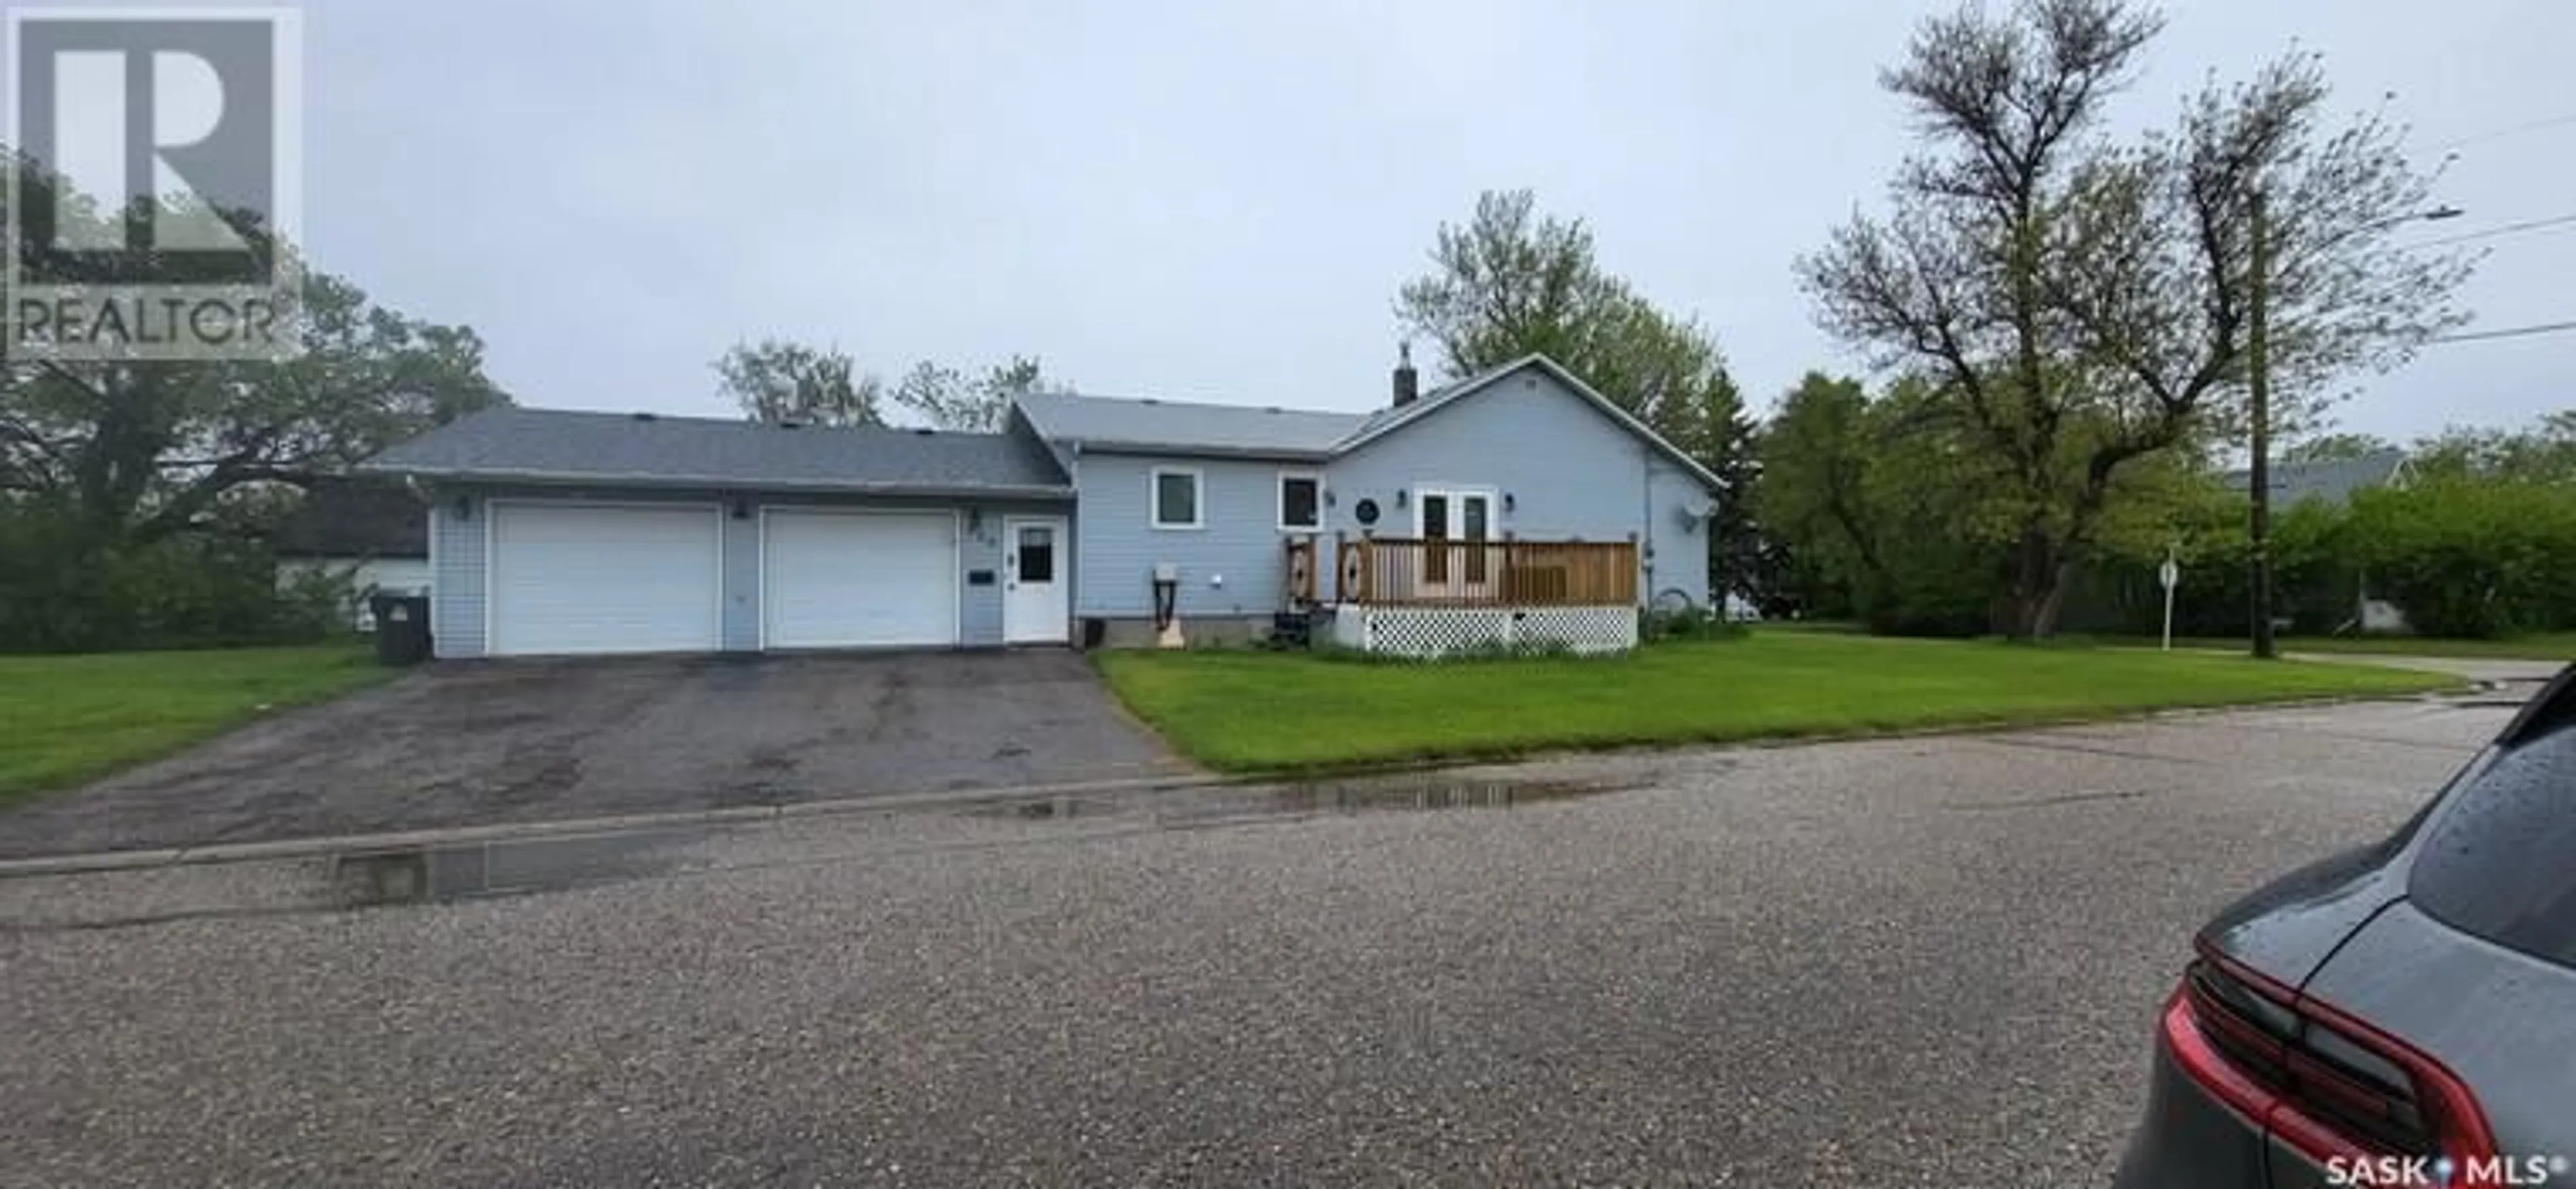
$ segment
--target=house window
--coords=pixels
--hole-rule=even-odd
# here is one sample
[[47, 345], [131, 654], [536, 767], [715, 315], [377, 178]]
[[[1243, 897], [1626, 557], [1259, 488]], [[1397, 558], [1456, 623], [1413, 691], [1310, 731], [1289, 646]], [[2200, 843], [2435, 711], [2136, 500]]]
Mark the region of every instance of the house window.
[[1313, 531], [1320, 528], [1320, 497], [1321, 477], [1313, 474], [1283, 472], [1279, 477], [1279, 528], [1285, 531]]
[[1202, 475], [1197, 469], [1157, 468], [1151, 473], [1152, 525], [1159, 529], [1193, 529], [1202, 527]]
[[1027, 525], [1019, 528], [1017, 545], [1016, 574], [1018, 581], [1025, 583], [1050, 583], [1054, 581], [1054, 529], [1041, 525]]

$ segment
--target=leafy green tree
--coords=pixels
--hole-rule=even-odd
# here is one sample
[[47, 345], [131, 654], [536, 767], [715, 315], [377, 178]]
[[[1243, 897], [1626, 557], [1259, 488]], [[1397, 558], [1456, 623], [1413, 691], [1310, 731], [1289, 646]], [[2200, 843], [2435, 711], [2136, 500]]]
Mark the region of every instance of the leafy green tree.
[[2367, 566], [2378, 588], [2404, 611], [2413, 630], [2436, 636], [2493, 637], [2518, 631], [2576, 626], [2576, 495], [2556, 483], [2435, 476], [2395, 489], [2370, 489], [2354, 495], [2348, 540], [2358, 561]]
[[1868, 476], [1875, 452], [1871, 449], [1868, 399], [1859, 380], [1808, 372], [1787, 395], [1758, 438], [1760, 481], [1753, 491], [1756, 514], [1767, 532], [1781, 540], [1795, 560], [1803, 605], [1830, 616], [1851, 611], [1854, 589], [1885, 588], [1894, 582], [1877, 544], [1883, 527], [1866, 501]]
[[1963, 635], [1984, 630], [1989, 597], [2003, 558], [1994, 481], [1922, 381], [1902, 381], [1875, 399], [1855, 380], [1810, 373], [1787, 396], [1763, 434], [1756, 514], [1766, 530], [1787, 542], [1814, 610], [1827, 615], [1846, 608], [1879, 631]]
[[[470, 328], [429, 323], [373, 303], [354, 283], [309, 269], [304, 287], [283, 309], [306, 350], [288, 361], [37, 361], [20, 358], [0, 362], [0, 648], [100, 648], [258, 638], [281, 612], [260, 538], [298, 487], [447, 420], [509, 399], [484, 372], [483, 344]], [[92, 204], [69, 202], [66, 217], [104, 219]]]
[[[2250, 542], [2244, 492], [2227, 488], [2216, 470], [2185, 454], [2169, 452], [2124, 471], [2122, 493], [2106, 514], [2102, 540], [2086, 566], [2082, 607], [2070, 598], [2069, 624], [2087, 630], [2153, 634], [2161, 624], [2162, 590], [2155, 573], [2171, 550], [2182, 571], [2176, 602], [2176, 631], [2181, 634], [2244, 637], [2248, 631]], [[2292, 618], [2297, 632], [2330, 632], [2345, 626], [2357, 614], [2361, 575], [2343, 540], [2344, 511], [2338, 506], [2312, 499], [2278, 510], [2271, 528], [2276, 613]]]
[[1661, 434], [1719, 477], [1726, 490], [1708, 534], [1712, 587], [1757, 597], [1763, 538], [1751, 519], [1749, 498], [1757, 465], [1751, 445], [1753, 423], [1712, 335], [1695, 321], [1666, 314], [1598, 264], [1591, 232], [1583, 222], [1540, 214], [1532, 191], [1483, 193], [1472, 219], [1463, 226], [1443, 224], [1436, 233], [1430, 272], [1403, 285], [1395, 303], [1400, 322], [1438, 347], [1442, 366], [1453, 376], [1469, 375], [1533, 353], [1548, 355]]
[[508, 398], [483, 372], [481, 342], [470, 329], [424, 323], [371, 304], [354, 285], [326, 274], [312, 274], [293, 316], [303, 322], [307, 354], [284, 362], [15, 362], [0, 370], [0, 488], [26, 505], [51, 508], [85, 523], [85, 539], [97, 547], [145, 545], [179, 534], [219, 527], [230, 504], [262, 487], [333, 472], [445, 420]]
[[1592, 380], [1597, 372], [1597, 353], [1607, 340], [1632, 330], [1633, 305], [1623, 285], [1599, 269], [1591, 230], [1580, 220], [1563, 220], [1537, 212], [1534, 191], [1524, 190], [1480, 194], [1473, 218], [1464, 226], [1441, 225], [1436, 234], [1432, 272], [1402, 285], [1396, 304], [1401, 321], [1439, 346], [1446, 371], [1463, 376], [1526, 354], [1543, 353]]
[[1887, 369], [1925, 376], [1967, 447], [2007, 482], [2010, 564], [2002, 592], [2008, 632], [2025, 638], [2053, 632], [2068, 576], [2094, 549], [2123, 472], [2143, 458], [2200, 447], [2231, 428], [2244, 383], [2252, 200], [2259, 186], [2272, 196], [2274, 371], [2285, 410], [2318, 400], [2350, 369], [2391, 365], [2459, 318], [2446, 299], [2468, 268], [2465, 258], [2399, 249], [2391, 231], [2426, 200], [2431, 180], [2406, 164], [2399, 129], [2374, 115], [2332, 133], [2320, 130], [2329, 90], [2313, 57], [2285, 58], [2238, 87], [2213, 86], [2188, 100], [2176, 128], [2124, 147], [2100, 132], [2110, 107], [2163, 18], [2123, 0], [2021, 0], [2004, 13], [1973, 5], [1922, 22], [1904, 60], [1881, 76], [1923, 129], [1924, 149], [1897, 170], [1886, 218], [1856, 217], [1797, 267], [1824, 327]]
[[1009, 361], [988, 368], [982, 375], [970, 377], [956, 369], [925, 360], [917, 364], [895, 388], [894, 401], [935, 428], [955, 431], [996, 432], [1004, 426], [1012, 400], [1028, 393], [1064, 390], [1068, 387], [1045, 376], [1039, 359], [1015, 354]]
[[2488, 428], [2453, 427], [2417, 443], [2409, 461], [2415, 475], [2430, 478], [2479, 478], [2540, 483], [2576, 484], [2576, 410], [2564, 410], [2545, 415], [2531, 428], [2511, 430]]
[[734, 400], [751, 420], [767, 423], [795, 422], [823, 426], [870, 426], [884, 424], [879, 408], [883, 385], [876, 377], [860, 373], [852, 357], [836, 348], [822, 348], [769, 337], [756, 343], [737, 343], [715, 362], [720, 392]]

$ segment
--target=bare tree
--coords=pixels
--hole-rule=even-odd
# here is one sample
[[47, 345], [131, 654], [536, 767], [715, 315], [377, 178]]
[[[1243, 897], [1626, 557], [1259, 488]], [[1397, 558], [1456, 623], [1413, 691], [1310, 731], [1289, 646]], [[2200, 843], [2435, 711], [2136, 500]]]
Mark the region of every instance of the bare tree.
[[714, 363], [721, 391], [735, 399], [747, 417], [755, 421], [774, 423], [790, 421], [831, 426], [866, 426], [883, 424], [879, 408], [882, 384], [876, 377], [859, 373], [851, 356], [834, 348], [819, 348], [777, 339], [765, 339], [756, 344], [736, 344]]
[[919, 362], [897, 386], [893, 395], [896, 403], [938, 429], [972, 432], [999, 432], [1015, 397], [1039, 391], [1070, 391], [1070, 386], [1046, 377], [1039, 359], [1015, 355], [1006, 363], [991, 366], [980, 376], [970, 377], [954, 368], [928, 361]]
[[1867, 351], [1878, 367], [1921, 373], [1937, 384], [1937, 403], [2011, 478], [2011, 578], [2004, 629], [2021, 638], [2052, 632], [2069, 568], [2092, 543], [2117, 473], [2133, 460], [2224, 432], [2243, 386], [2251, 195], [2266, 186], [2276, 209], [2272, 290], [2276, 387], [2322, 401], [2335, 378], [2361, 367], [2390, 367], [2459, 317], [2446, 304], [2468, 262], [2393, 248], [2387, 232], [2423, 202], [2431, 184], [2401, 154], [2402, 130], [2373, 114], [2332, 135], [2319, 135], [2328, 88], [2313, 56], [2292, 56], [2238, 87], [2209, 86], [2185, 104], [2177, 129], [2125, 148], [2102, 139], [2097, 124], [2163, 17], [2123, 0], [2024, 0], [2000, 18], [1974, 5], [1923, 22], [1902, 64], [1881, 77], [1915, 112], [1925, 148], [1897, 172], [1886, 219], [1856, 217], [1797, 267], [1827, 330]]

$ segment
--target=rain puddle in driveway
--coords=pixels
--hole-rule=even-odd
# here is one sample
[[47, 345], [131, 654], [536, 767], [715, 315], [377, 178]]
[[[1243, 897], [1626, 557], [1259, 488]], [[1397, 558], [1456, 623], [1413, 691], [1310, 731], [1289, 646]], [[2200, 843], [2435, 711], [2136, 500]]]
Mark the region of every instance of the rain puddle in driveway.
[[1516, 808], [1565, 801], [1643, 788], [1640, 781], [1549, 779], [1481, 779], [1435, 776], [1399, 776], [1291, 783], [1194, 788], [1181, 791], [1117, 796], [1066, 795], [980, 804], [968, 810], [973, 816], [1047, 820], [1148, 816], [1160, 826], [1182, 828], [1337, 814]]

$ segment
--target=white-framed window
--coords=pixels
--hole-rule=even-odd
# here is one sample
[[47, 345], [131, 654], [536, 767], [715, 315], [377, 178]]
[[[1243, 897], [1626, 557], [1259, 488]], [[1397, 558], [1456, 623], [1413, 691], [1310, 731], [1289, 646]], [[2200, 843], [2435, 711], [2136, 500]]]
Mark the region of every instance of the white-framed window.
[[1322, 475], [1313, 472], [1283, 471], [1278, 474], [1278, 526], [1280, 530], [1292, 532], [1314, 532], [1321, 528]]
[[1152, 526], [1157, 529], [1198, 529], [1204, 526], [1204, 488], [1202, 472], [1196, 468], [1174, 467], [1156, 467], [1151, 470], [1149, 478], [1149, 513]]

